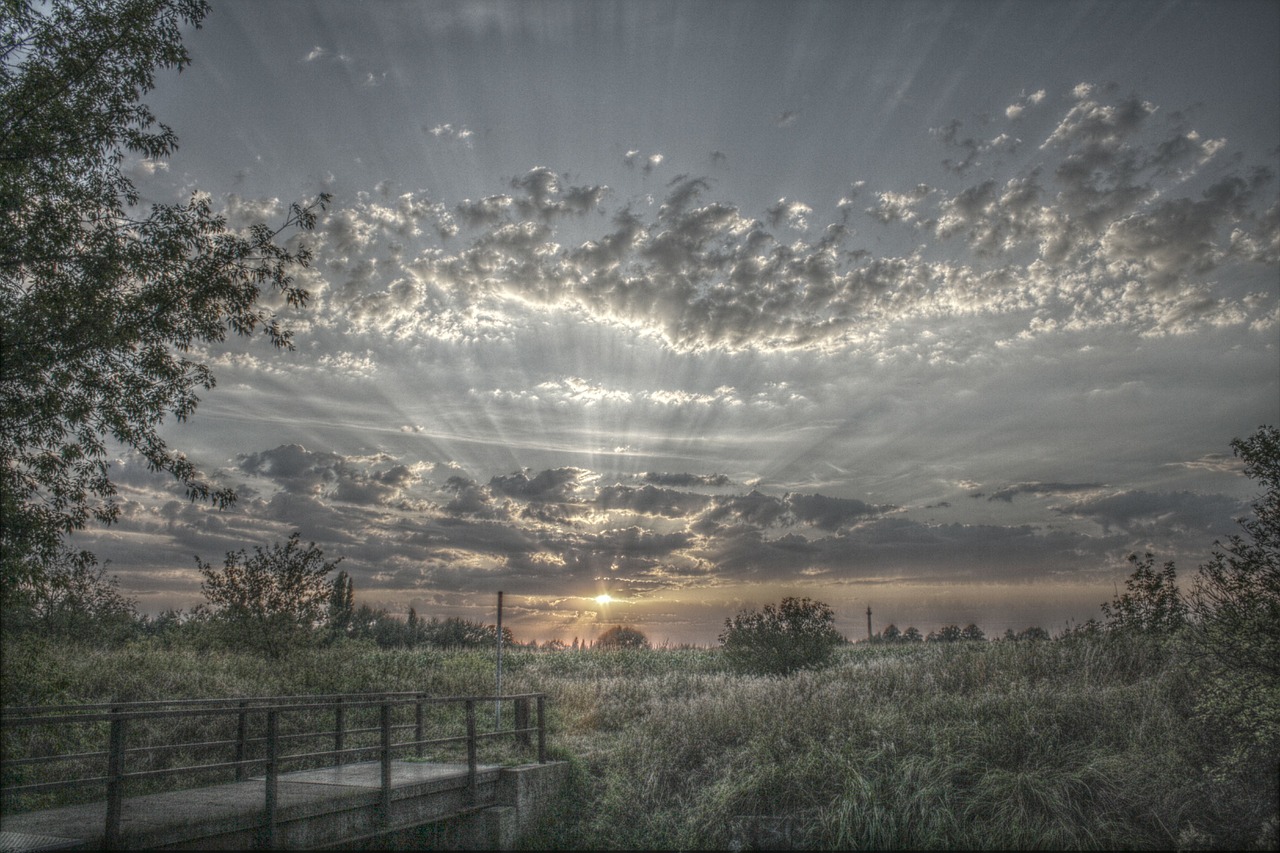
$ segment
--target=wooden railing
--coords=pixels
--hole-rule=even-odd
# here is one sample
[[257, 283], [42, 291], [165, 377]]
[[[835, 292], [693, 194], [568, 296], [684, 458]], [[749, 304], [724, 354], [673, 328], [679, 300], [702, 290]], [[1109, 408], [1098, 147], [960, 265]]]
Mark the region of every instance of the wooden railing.
[[[127, 787], [149, 780], [222, 772], [241, 782], [253, 774], [265, 775], [264, 843], [274, 846], [279, 773], [286, 764], [298, 769], [340, 765], [375, 753], [381, 763], [380, 810], [384, 818], [390, 814], [392, 757], [408, 753], [424, 761], [426, 748], [449, 750], [465, 744], [469, 791], [475, 802], [479, 742], [507, 738], [523, 750], [532, 748], [535, 734], [537, 762], [546, 762], [545, 694], [435, 698], [424, 693], [384, 693], [135, 702], [7, 708], [0, 712], [0, 731], [3, 735], [3, 777], [0, 786], [7, 810], [39, 793], [61, 795], [73, 789], [97, 786], [106, 792], [105, 840], [108, 847], [117, 846]], [[512, 728], [502, 729], [500, 712], [491, 731], [481, 731], [477, 725], [477, 703], [512, 703]], [[212, 760], [169, 767], [164, 755], [202, 753], [214, 756]], [[43, 745], [99, 744], [105, 737], [104, 749], [50, 753]], [[198, 740], [182, 740], [182, 724], [195, 719]], [[216, 722], [224, 718], [235, 726], [232, 736], [208, 738], [229, 726]], [[530, 704], [536, 705], [536, 719], [530, 724]], [[59, 765], [74, 769], [57, 771]]]

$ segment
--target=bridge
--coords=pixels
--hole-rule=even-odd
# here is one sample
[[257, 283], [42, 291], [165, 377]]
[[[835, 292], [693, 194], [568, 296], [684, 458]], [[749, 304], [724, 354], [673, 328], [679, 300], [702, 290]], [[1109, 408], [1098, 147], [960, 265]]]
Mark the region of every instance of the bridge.
[[4, 812], [0, 819], [0, 851], [127, 849], [387, 849], [401, 848], [510, 849], [534, 824], [567, 779], [567, 763], [547, 761], [545, 694], [437, 698], [424, 693], [380, 693], [116, 703], [9, 708], [0, 713]]

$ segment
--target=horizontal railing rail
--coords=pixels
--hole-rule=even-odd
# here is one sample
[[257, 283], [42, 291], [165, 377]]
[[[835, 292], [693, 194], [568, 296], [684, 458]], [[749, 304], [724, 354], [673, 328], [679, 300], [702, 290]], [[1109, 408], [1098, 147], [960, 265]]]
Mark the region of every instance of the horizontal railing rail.
[[[237, 782], [256, 772], [265, 775], [262, 843], [274, 848], [277, 834], [278, 776], [283, 765], [339, 766], [361, 756], [377, 755], [381, 764], [379, 813], [384, 824], [390, 819], [392, 759], [409, 751], [422, 760], [426, 749], [465, 744], [468, 792], [475, 806], [479, 742], [507, 738], [528, 749], [536, 736], [537, 762], [546, 763], [545, 694], [534, 693], [498, 696], [441, 697], [415, 692], [249, 697], [14, 707], [0, 710], [4, 774], [0, 789], [9, 809], [24, 795], [67, 791], [92, 785], [106, 788], [105, 844], [110, 848], [119, 847], [121, 819], [127, 785], [150, 779], [232, 771]], [[165, 732], [165, 726], [196, 718], [204, 723], [230, 717], [235, 723], [235, 735], [192, 741], [189, 734]], [[77, 727], [89, 730], [73, 740], [80, 751], [39, 755], [40, 733], [64, 731]], [[210, 760], [176, 766], [134, 767], [140, 761], [157, 761], [168, 755], [190, 756], [193, 752], [211, 754]], [[498, 710], [492, 731], [480, 731], [477, 725], [477, 703], [493, 703]], [[432, 721], [432, 737], [428, 737], [427, 708], [461, 710]], [[98, 770], [66, 777], [49, 768], [61, 764]], [[512, 705], [512, 727], [501, 729], [503, 703]], [[40, 781], [16, 781], [33, 768], [45, 770]], [[412, 711], [412, 722], [396, 722], [396, 712]], [[282, 732], [282, 719], [302, 729]], [[376, 714], [376, 726], [355, 718]], [[105, 739], [105, 749], [94, 749], [91, 741]], [[461, 733], [437, 736], [441, 727]], [[536, 719], [530, 720], [530, 705], [536, 705]], [[289, 751], [302, 744], [304, 751]], [[332, 749], [315, 749], [323, 743]]]

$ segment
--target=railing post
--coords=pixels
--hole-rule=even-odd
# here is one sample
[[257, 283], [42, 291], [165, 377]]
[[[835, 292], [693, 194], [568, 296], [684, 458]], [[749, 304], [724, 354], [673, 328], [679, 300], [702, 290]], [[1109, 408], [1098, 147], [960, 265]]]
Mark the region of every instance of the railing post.
[[247, 775], [246, 769], [243, 764], [246, 758], [247, 746], [247, 710], [248, 704], [247, 700], [243, 700], [239, 702], [239, 710], [237, 723], [237, 742], [235, 754], [236, 767], [235, 776], [237, 782], [244, 781]]
[[527, 747], [531, 745], [531, 737], [529, 732], [530, 702], [529, 698], [524, 697], [514, 700], [514, 729], [516, 730], [515, 741], [521, 745]]
[[477, 761], [476, 712], [475, 699], [467, 699], [465, 703], [466, 711], [467, 739], [468, 785], [470, 801], [472, 805], [476, 805], [478, 800]]
[[112, 708], [109, 733], [107, 804], [105, 824], [105, 846], [109, 849], [119, 849], [121, 845], [120, 831], [125, 765], [125, 733], [126, 719], [122, 716], [119, 708]]
[[416, 757], [420, 759], [424, 758], [424, 708], [423, 704], [424, 694], [419, 694], [415, 706], [415, 725]]
[[266, 849], [273, 850], [277, 848], [277, 827], [276, 820], [278, 785], [278, 711], [274, 708], [267, 710], [267, 744], [265, 798], [265, 829], [263, 842]]
[[345, 763], [345, 755], [341, 754], [345, 744], [345, 708], [343, 704], [343, 697], [338, 696], [335, 703], [335, 725], [334, 746], [335, 754], [333, 764], [339, 766]]
[[538, 763], [546, 763], [546, 738], [545, 715], [545, 696], [537, 695], [537, 718], [538, 740]]
[[380, 800], [381, 820], [384, 826], [389, 826], [391, 817], [391, 722], [392, 716], [390, 702], [384, 701], [381, 705], [381, 796]]

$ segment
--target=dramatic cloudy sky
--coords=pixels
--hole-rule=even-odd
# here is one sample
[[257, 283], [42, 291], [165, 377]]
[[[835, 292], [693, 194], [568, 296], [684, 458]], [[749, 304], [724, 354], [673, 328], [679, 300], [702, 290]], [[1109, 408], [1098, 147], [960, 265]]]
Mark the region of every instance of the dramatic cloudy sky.
[[493, 621], [498, 589], [518, 638], [590, 638], [612, 623], [636, 624], [657, 642], [710, 642], [734, 612], [796, 594], [831, 602], [845, 634], [864, 637], [866, 618], [924, 629], [974, 621], [992, 634], [1037, 623], [1055, 631], [1097, 613], [1127, 573], [1126, 554], [1150, 550], [1189, 576], [1253, 498], [1228, 443], [1280, 418], [1280, 208], [1280, 5], [1273, 2], [526, 2], [486, 3], [216, 2], [203, 28], [188, 35], [194, 65], [162, 80], [148, 102], [182, 140], [169, 162], [130, 164], [145, 199], [168, 202], [207, 192], [235, 224], [282, 221], [288, 203], [332, 192], [332, 208], [313, 234], [308, 308], [287, 315], [298, 339], [293, 353], [242, 340], [206, 352], [218, 379], [191, 422], [165, 431], [214, 481], [239, 487], [239, 503], [224, 513], [190, 503], [125, 455], [117, 470], [126, 507], [118, 526], [84, 535], [146, 610], [200, 601], [195, 561], [302, 533], [353, 575], [359, 600], [395, 611]]

